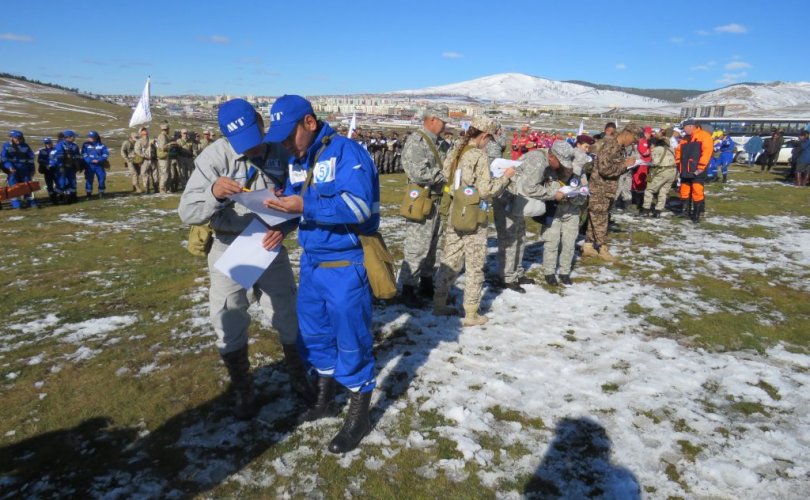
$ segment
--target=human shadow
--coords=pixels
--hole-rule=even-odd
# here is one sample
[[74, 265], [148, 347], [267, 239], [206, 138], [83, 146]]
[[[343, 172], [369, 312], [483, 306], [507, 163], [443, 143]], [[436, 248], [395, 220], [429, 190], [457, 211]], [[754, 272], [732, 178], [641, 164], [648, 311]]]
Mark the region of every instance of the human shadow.
[[[460, 290], [452, 286], [449, 301], [457, 303], [460, 310], [458, 316], [434, 316], [428, 304], [423, 309], [412, 309], [400, 304], [390, 304], [382, 308], [374, 308], [374, 332], [377, 339], [374, 349], [378, 373], [378, 385], [379, 395], [371, 413], [372, 425], [376, 425], [391, 406], [404, 397], [432, 353], [440, 344], [457, 342], [462, 329], [462, 316]], [[392, 325], [382, 338], [382, 325]], [[401, 320], [407, 314], [406, 320]]]
[[611, 462], [611, 441], [605, 429], [597, 422], [589, 418], [564, 418], [556, 425], [554, 438], [534, 475], [524, 486], [524, 497], [531, 499], [586, 498], [609, 498], [635, 500], [641, 498], [639, 483], [634, 474], [626, 468]]
[[303, 407], [286, 386], [287, 376], [281, 360], [255, 369], [254, 375], [262, 406], [259, 416], [247, 423], [233, 418], [233, 399], [229, 390], [211, 400], [175, 415], [150, 433], [144, 426], [118, 426], [108, 417], [90, 418], [73, 427], [45, 433], [0, 448], [0, 498], [61, 497], [90, 498], [129, 498], [134, 497], [163, 498], [190, 498], [214, 488], [230, 476], [244, 468], [296, 428], [298, 413]]

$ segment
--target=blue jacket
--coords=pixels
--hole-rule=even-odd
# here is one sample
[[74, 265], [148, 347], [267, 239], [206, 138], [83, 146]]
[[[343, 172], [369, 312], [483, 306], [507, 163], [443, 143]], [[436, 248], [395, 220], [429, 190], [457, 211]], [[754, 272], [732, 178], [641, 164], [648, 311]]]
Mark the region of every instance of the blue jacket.
[[0, 162], [4, 170], [14, 169], [19, 170], [33, 169], [34, 163], [34, 154], [30, 147], [25, 143], [14, 145], [10, 142], [5, 142], [0, 153]]
[[38, 166], [43, 169], [49, 166], [51, 154], [54, 150], [54, 148], [45, 146], [38, 150], [36, 158]]
[[81, 153], [84, 161], [88, 167], [95, 166], [102, 166], [109, 156], [108, 148], [104, 144], [99, 141], [95, 142], [87, 141], [82, 144]]
[[733, 153], [735, 148], [735, 144], [733, 140], [728, 136], [724, 136], [724, 138], [719, 142], [718, 149], [721, 153]]
[[759, 152], [763, 149], [763, 139], [759, 136], [754, 135], [745, 145], [746, 152], [755, 154]]
[[357, 237], [351, 229], [354, 224], [362, 234], [372, 234], [379, 229], [379, 179], [377, 170], [367, 152], [357, 143], [342, 136], [336, 135], [334, 129], [325, 123], [310, 147], [304, 160], [299, 161], [293, 156], [289, 162], [289, 174], [285, 190], [286, 195], [301, 195], [309, 169], [322, 145], [325, 137], [332, 135], [331, 141], [326, 145], [313, 168], [312, 182], [303, 196], [303, 216], [299, 223], [298, 241], [312, 263], [328, 261], [347, 260], [362, 263], [362, 248]]
[[810, 139], [806, 139], [801, 141], [799, 146], [799, 150], [796, 161], [797, 165], [803, 165], [810, 164]]
[[54, 153], [51, 157], [51, 166], [59, 168], [62, 167], [77, 167], [76, 163], [81, 157], [78, 145], [64, 140], [60, 140], [57, 145]]

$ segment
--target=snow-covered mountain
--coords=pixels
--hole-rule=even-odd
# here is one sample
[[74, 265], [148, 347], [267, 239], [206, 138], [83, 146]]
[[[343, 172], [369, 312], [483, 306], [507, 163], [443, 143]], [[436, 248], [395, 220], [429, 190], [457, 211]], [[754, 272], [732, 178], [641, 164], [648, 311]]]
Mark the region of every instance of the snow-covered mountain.
[[481, 100], [535, 104], [566, 105], [578, 108], [602, 109], [619, 108], [673, 108], [673, 103], [665, 101], [614, 90], [601, 90], [584, 85], [540, 78], [518, 73], [504, 73], [458, 83], [421, 89], [400, 91], [393, 94], [421, 96], [446, 97], [463, 97]]
[[685, 106], [727, 105], [726, 115], [751, 116], [766, 114], [777, 114], [781, 116], [800, 116], [807, 117], [810, 113], [810, 82], [800, 82], [788, 83], [777, 82], [769, 84], [738, 84], [702, 94], [687, 100]]

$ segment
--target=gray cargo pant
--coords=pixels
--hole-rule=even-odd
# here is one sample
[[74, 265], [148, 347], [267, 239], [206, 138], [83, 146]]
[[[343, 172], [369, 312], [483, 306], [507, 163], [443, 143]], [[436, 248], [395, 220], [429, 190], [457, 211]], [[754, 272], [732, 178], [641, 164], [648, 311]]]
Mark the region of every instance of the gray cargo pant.
[[[580, 214], [578, 210], [576, 213], [567, 213], [553, 218], [551, 226], [545, 229], [543, 235], [544, 249], [542, 267], [543, 275], [554, 275], [556, 270], [558, 254], [559, 252], [559, 274], [564, 275], [570, 274], [575, 250], [575, 245], [579, 230]], [[561, 247], [561, 251], [557, 250]]]
[[614, 200], [622, 199], [626, 202], [630, 202], [632, 199], [632, 195], [631, 191], [632, 185], [632, 177], [633, 175], [631, 171], [627, 171], [618, 178], [618, 185], [615, 196]]
[[677, 176], [677, 171], [676, 167], [657, 167], [657, 170], [653, 170], [654, 174], [652, 180], [649, 181], [644, 195], [643, 208], [650, 209], [652, 205], [653, 198], [657, 195], [656, 210], [660, 212], [664, 210], [670, 189]]
[[428, 218], [423, 222], [407, 221], [406, 235], [403, 245], [403, 257], [398, 280], [402, 286], [417, 286], [419, 277], [433, 278], [436, 265], [440, 260], [443, 228], [444, 223], [438, 212], [439, 201], [436, 201]]
[[497, 255], [498, 276], [506, 283], [515, 283], [524, 275], [525, 271], [522, 264], [525, 246], [525, 235], [526, 229], [524, 217], [512, 215], [509, 211], [512, 195], [507, 194], [493, 200], [493, 217], [496, 230], [498, 250]]
[[[248, 291], [215, 268], [214, 264], [225, 251], [235, 236], [217, 236], [214, 240], [208, 259], [210, 278], [209, 300], [211, 321], [217, 336], [216, 346], [223, 355], [244, 347], [248, 341], [247, 333], [251, 319], [248, 310], [250, 303]], [[257, 297], [262, 310], [271, 320], [272, 327], [277, 330], [282, 344], [295, 344], [299, 330], [296, 309], [296, 286], [291, 266], [286, 249], [283, 246], [279, 254], [253, 287], [252, 294]]]

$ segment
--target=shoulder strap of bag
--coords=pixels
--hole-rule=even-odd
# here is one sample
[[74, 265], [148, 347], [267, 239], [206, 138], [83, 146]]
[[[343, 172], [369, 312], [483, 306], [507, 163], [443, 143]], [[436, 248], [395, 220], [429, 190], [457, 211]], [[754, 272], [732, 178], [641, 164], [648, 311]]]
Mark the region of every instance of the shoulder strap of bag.
[[312, 180], [313, 170], [325, 148], [331, 143], [332, 139], [336, 134], [330, 134], [332, 135], [324, 136], [321, 140], [321, 147], [315, 155], [309, 165], [305, 182], [302, 188], [301, 195], [303, 196], [308, 189], [311, 184]]
[[423, 130], [420, 129], [416, 131], [423, 137], [425, 141], [428, 145], [433, 155], [435, 160], [438, 167], [441, 168], [442, 164], [438, 150], [434, 142]]

